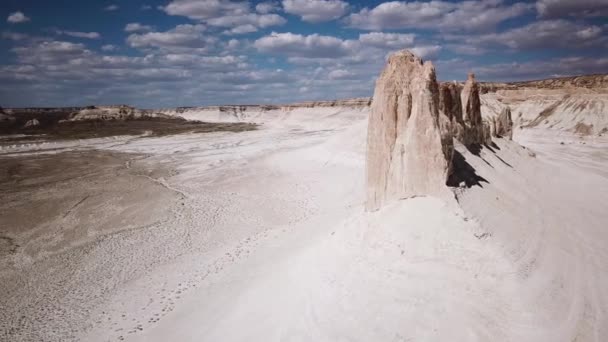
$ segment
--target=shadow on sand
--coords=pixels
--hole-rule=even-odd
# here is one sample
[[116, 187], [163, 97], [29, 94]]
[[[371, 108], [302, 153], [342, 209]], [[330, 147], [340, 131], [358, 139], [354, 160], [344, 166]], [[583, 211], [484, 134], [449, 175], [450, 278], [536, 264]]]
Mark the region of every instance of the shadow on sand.
[[454, 151], [453, 160], [453, 169], [452, 173], [448, 178], [446, 184], [451, 187], [459, 187], [462, 181], [468, 189], [474, 186], [478, 186], [483, 187], [482, 183], [489, 183], [486, 179], [477, 174], [475, 169], [468, 163], [463, 155], [459, 151]]

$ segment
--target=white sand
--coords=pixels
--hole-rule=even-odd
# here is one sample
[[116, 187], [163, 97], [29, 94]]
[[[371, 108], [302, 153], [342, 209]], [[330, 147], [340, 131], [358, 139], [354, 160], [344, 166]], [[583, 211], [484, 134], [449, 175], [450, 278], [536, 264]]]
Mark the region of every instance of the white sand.
[[[422, 197], [400, 201], [372, 214], [363, 212], [364, 157], [366, 126], [364, 111], [337, 110], [320, 120], [300, 119], [293, 115], [270, 121], [259, 131], [137, 139], [95, 143], [91, 147], [148, 154], [147, 165], [170, 165], [175, 171], [173, 176], [154, 180], [184, 197], [171, 211], [171, 215], [150, 228], [134, 230], [102, 238], [84, 257], [83, 267], [98, 267], [98, 271], [74, 286], [99, 292], [86, 314], [73, 321], [72, 339], [91, 341], [472, 341], [602, 341], [608, 334], [608, 185], [606, 142], [590, 139], [584, 144], [575, 138], [563, 145], [547, 131], [531, 130], [517, 132], [516, 139], [530, 148], [526, 150], [515, 143], [497, 140], [499, 149], [483, 150], [479, 157], [457, 147], [483, 181], [470, 189], [457, 189], [457, 200]], [[63, 301], [66, 310], [89, 304], [78, 298]], [[46, 341], [71, 339], [64, 334], [47, 332]], [[92, 284], [104, 284], [102, 291]]]

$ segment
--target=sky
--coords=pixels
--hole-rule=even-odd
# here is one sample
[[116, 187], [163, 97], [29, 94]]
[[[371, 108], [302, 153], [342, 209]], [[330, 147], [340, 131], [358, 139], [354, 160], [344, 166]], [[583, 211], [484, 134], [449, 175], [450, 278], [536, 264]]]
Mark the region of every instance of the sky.
[[42, 107], [125, 104], [146, 108], [227, 104], [272, 104], [371, 96], [376, 79], [391, 51], [407, 49], [434, 63], [439, 80], [465, 80], [467, 72], [474, 72], [481, 81], [511, 81], [608, 72], [608, 0], [539, 0], [535, 1], [471, 0], [462, 2], [445, 0], [422, 1], [288, 0], [250, 1], [216, 0], [2, 0], [0, 31], [0, 107]]

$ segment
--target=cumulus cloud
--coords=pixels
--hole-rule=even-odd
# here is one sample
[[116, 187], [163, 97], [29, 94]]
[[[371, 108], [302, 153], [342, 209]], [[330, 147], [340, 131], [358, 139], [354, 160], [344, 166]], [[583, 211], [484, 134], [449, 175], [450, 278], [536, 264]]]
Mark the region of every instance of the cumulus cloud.
[[276, 14], [264, 14], [256, 13], [252, 10], [249, 2], [237, 2], [229, 0], [174, 0], [162, 9], [169, 15], [183, 16], [206, 23], [207, 25], [212, 26], [233, 29], [240, 27], [231, 33], [246, 32], [252, 32], [250, 27], [261, 28], [283, 25], [287, 22], [284, 18]]
[[266, 14], [262, 15], [250, 13], [249, 14], [234, 16], [223, 16], [209, 19], [205, 22], [211, 26], [230, 28], [235, 28], [241, 26], [249, 25], [249, 27], [263, 28], [282, 25], [286, 23], [286, 20], [277, 14]]
[[346, 2], [339, 0], [283, 0], [282, 2], [285, 13], [293, 14], [301, 17], [303, 21], [314, 23], [323, 22], [339, 19], [347, 12], [349, 6]]
[[31, 64], [52, 65], [60, 63], [64, 63], [68, 60], [76, 57], [83, 58], [90, 54], [83, 44], [60, 41], [47, 41], [31, 46], [24, 46], [13, 48], [12, 51], [17, 54], [20, 61], [24, 63]]
[[352, 72], [342, 69], [335, 69], [337, 70], [333, 70], [328, 73], [328, 78], [331, 80], [346, 80], [355, 78], [356, 74], [355, 76]]
[[90, 39], [97, 39], [101, 38], [101, 34], [97, 32], [85, 32], [73, 31], [55, 30], [55, 33], [60, 35], [64, 35], [77, 38]]
[[138, 34], [132, 34], [127, 37], [127, 42], [131, 47], [138, 48], [203, 48], [214, 42], [216, 38], [206, 37], [201, 33], [206, 29], [203, 25], [194, 25], [186, 24], [184, 25], [179, 25], [173, 29], [163, 32], [150, 32]]
[[279, 5], [275, 2], [269, 1], [265, 2], [262, 2], [256, 5], [255, 9], [258, 13], [262, 14], [266, 14], [274, 12], [278, 10], [279, 9]]
[[14, 24], [19, 23], [24, 23], [30, 21], [30, 18], [25, 15], [20, 10], [9, 15], [6, 22]]
[[103, 51], [110, 52], [115, 51], [119, 48], [117, 46], [110, 44], [106, 44], [101, 47], [101, 50]]
[[601, 27], [593, 25], [588, 25], [560, 19], [556, 20], [549, 20], [536, 22], [499, 33], [494, 33], [468, 38], [468, 43], [472, 45], [499, 45], [506, 46], [515, 50], [531, 50], [536, 49], [559, 48], [571, 49], [574, 48], [584, 48], [605, 49], [607, 40]]
[[399, 29], [410, 28], [449, 30], [480, 31], [491, 29], [505, 20], [522, 15], [531, 9], [531, 5], [523, 3], [516, 3], [509, 5], [505, 5], [499, 0], [471, 0], [458, 3], [438, 0], [427, 2], [414, 1], [410, 2], [402, 2], [396, 1], [383, 3], [371, 9], [365, 8], [347, 17], [346, 22], [351, 27], [369, 30]]
[[138, 32], [146, 32], [151, 31], [155, 28], [149, 25], [144, 25], [136, 22], [134, 23], [129, 23], [125, 26], [124, 31], [129, 33]]
[[14, 41], [19, 41], [24, 40], [29, 38], [30, 36], [26, 34], [16, 32], [12, 32], [8, 31], [2, 33], [2, 38]]
[[117, 11], [119, 8], [119, 6], [115, 4], [111, 4], [113, 5], [109, 5], [105, 7], [104, 8], [105, 11]]
[[608, 16], [608, 2], [605, 0], [538, 0], [536, 3], [536, 8], [540, 17], [549, 19], [549, 18], [572, 17], [604, 17]]
[[259, 29], [255, 26], [250, 24], [246, 24], [244, 25], [240, 25], [232, 28], [228, 30], [224, 31], [224, 34], [232, 35], [243, 34], [254, 32], [255, 32]]
[[360, 42], [365, 45], [379, 48], [390, 49], [402, 49], [412, 45], [415, 38], [415, 34], [386, 33], [378, 32], [372, 32], [365, 34], [360, 34], [359, 39]]
[[313, 58], [316, 57], [324, 58], [331, 57], [338, 57], [345, 56], [352, 53], [353, 45], [352, 41], [342, 40], [338, 38], [330, 36], [324, 36], [316, 34], [306, 36], [292, 33], [278, 33], [274, 32], [255, 41], [254, 45], [257, 50], [261, 52], [276, 54], [281, 55]]
[[417, 46], [410, 48], [411, 51], [422, 58], [435, 58], [441, 50], [441, 46], [437, 45], [424, 45], [422, 46]]
[[535, 61], [506, 63], [473, 67], [473, 71], [478, 75], [480, 79], [491, 80], [518, 80], [535, 79], [547, 77], [555, 77], [587, 74], [604, 73], [608, 68], [608, 58], [592, 58], [576, 56], [572, 57], [557, 58]]

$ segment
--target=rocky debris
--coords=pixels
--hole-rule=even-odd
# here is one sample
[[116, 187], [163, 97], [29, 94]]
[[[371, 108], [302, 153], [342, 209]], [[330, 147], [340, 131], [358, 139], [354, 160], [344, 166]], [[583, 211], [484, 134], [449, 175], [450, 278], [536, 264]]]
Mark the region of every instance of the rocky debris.
[[513, 124], [511, 112], [510, 108], [508, 106], [503, 108], [503, 109], [499, 115], [493, 119], [492, 135], [495, 137], [502, 137], [507, 138], [511, 140], [513, 132]]
[[40, 126], [40, 124], [39, 120], [35, 119], [28, 120], [23, 127], [25, 128], [29, 128], [36, 127]]
[[366, 206], [368, 210], [377, 210], [387, 201], [421, 195], [436, 194], [444, 192], [451, 159], [451, 148], [443, 145], [447, 139], [443, 139], [439, 123], [439, 91], [434, 68], [431, 62], [425, 62], [410, 52], [404, 50], [392, 54], [376, 83], [369, 121], [368, 129], [366, 166], [367, 170], [367, 199]]

